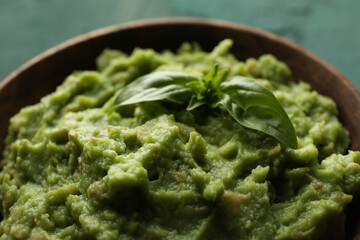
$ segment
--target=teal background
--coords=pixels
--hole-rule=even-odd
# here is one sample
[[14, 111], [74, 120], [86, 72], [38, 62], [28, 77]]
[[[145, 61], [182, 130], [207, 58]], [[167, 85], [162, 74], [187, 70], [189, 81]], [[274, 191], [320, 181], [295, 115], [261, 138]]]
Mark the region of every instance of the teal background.
[[291, 40], [312, 51], [333, 65], [356, 85], [360, 90], [360, 0], [354, 0], [204, 0], [66, 0], [0, 0], [0, 79], [4, 79], [9, 74], [28, 60], [47, 49], [73, 37], [105, 26], [124, 23], [130, 21], [148, 18], [175, 16], [191, 16], [222, 19], [244, 24], [272, 32]]

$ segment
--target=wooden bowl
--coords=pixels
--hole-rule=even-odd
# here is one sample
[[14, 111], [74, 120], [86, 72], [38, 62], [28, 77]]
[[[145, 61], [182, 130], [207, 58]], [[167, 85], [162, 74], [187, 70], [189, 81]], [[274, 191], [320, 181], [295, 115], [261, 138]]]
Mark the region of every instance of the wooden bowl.
[[[293, 43], [273, 34], [241, 25], [222, 21], [190, 18], [169, 18], [162, 19], [139, 21], [123, 25], [104, 28], [75, 38], [57, 46], [32, 59], [7, 77], [0, 85], [0, 140], [2, 144], [7, 133], [8, 119], [20, 110], [23, 106], [36, 103], [42, 96], [53, 91], [64, 79], [68, 75], [75, 70], [95, 69], [95, 59], [104, 48], [108, 47], [130, 52], [134, 47], [153, 48], [157, 50], [169, 49], [176, 50], [183, 41], [197, 41], [206, 50], [211, 50], [217, 43], [225, 38], [230, 38], [235, 41], [231, 51], [240, 59], [245, 59], [249, 57], [257, 57], [265, 53], [270, 53], [286, 63], [291, 68], [295, 80], [302, 80], [310, 83], [313, 89], [334, 99], [338, 106], [340, 113], [340, 119], [351, 135], [351, 150], [360, 150], [360, 94], [350, 81], [330, 65], [309, 51]], [[360, 239], [360, 225], [359, 218], [356, 213], [360, 211], [360, 202], [356, 200], [347, 208], [348, 216], [347, 231], [350, 239]], [[3, 149], [3, 143], [0, 148]]]

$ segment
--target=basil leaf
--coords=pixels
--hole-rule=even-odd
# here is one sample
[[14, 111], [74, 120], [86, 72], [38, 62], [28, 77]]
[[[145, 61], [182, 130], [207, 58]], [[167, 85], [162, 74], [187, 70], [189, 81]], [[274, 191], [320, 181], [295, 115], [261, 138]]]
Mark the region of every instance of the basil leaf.
[[207, 75], [205, 75], [202, 79], [202, 81], [207, 88], [207, 89], [209, 92], [213, 91], [217, 89], [221, 82], [223, 82], [227, 74], [227, 70], [224, 70], [218, 71], [219, 66], [217, 65], [219, 64], [215, 64], [211, 69]]
[[205, 100], [206, 99], [200, 99], [195, 95], [194, 94], [191, 98], [189, 103], [187, 107], [187, 111], [190, 111], [195, 109], [207, 103]]
[[226, 82], [221, 83], [220, 88], [223, 94], [219, 102], [239, 124], [245, 127], [263, 132], [268, 135], [272, 136], [285, 145], [291, 148], [297, 148], [297, 140], [294, 128], [291, 121], [279, 102], [276, 98], [270, 91], [248, 78], [237, 76]]
[[115, 105], [109, 110], [114, 111], [120, 106], [149, 101], [156, 101], [165, 100], [180, 104], [184, 104], [188, 103], [187, 110], [190, 111], [206, 104], [213, 108], [222, 105], [237, 122], [245, 127], [263, 132], [275, 138], [282, 143], [291, 148], [297, 148], [297, 140], [294, 128], [287, 114], [273, 94], [262, 86], [257, 84], [252, 80], [248, 78], [238, 76], [233, 78], [228, 81], [224, 81], [227, 74], [225, 70], [219, 71], [216, 64], [207, 75], [201, 79], [190, 74], [178, 72], [156, 72], [140, 77], [125, 87], [115, 99]]
[[119, 106], [127, 105], [137, 103], [149, 101], [153, 101], [166, 100], [181, 104], [189, 102], [190, 99], [196, 90], [192, 86], [187, 83], [194, 81], [199, 81], [199, 79], [193, 75], [179, 72], [169, 72], [165, 71], [163, 72], [157, 72], [148, 74], [141, 77], [135, 80], [124, 88], [122, 92], [116, 97], [115, 104]]
[[203, 81], [207, 86], [211, 86], [213, 81], [217, 74], [218, 70], [218, 64], [215, 64], [211, 69], [202, 79]]

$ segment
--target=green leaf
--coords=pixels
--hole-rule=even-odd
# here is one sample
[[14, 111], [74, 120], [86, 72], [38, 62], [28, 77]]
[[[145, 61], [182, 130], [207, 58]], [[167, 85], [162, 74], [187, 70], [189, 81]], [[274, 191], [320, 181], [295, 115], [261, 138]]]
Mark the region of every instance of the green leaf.
[[118, 106], [128, 105], [131, 104], [149, 101], [153, 101], [166, 100], [180, 104], [188, 103], [196, 90], [191, 85], [187, 84], [194, 81], [199, 81], [199, 79], [193, 75], [179, 72], [171, 72], [165, 71], [163, 72], [156, 72], [145, 75], [135, 80], [124, 88], [122, 92], [116, 97], [115, 104]]
[[222, 82], [223, 82], [227, 74], [227, 70], [224, 70], [218, 71], [219, 66], [217, 65], [219, 64], [215, 64], [211, 69], [208, 74], [203, 77], [202, 80], [210, 92], [216, 90], [220, 84]]
[[179, 72], [155, 72], [141, 77], [135, 80], [124, 88], [116, 98], [114, 105], [110, 110], [114, 111], [120, 106], [133, 104], [142, 102], [167, 100], [179, 104], [187, 104], [187, 110], [190, 111], [206, 104], [212, 108], [222, 105], [237, 122], [245, 127], [263, 132], [275, 138], [282, 143], [291, 148], [297, 148], [297, 140], [294, 128], [287, 114], [273, 94], [262, 86], [257, 84], [252, 80], [248, 78], [238, 76], [224, 82], [226, 75], [226, 71], [218, 71], [218, 67], [216, 64], [204, 78], [200, 79], [193, 75]]
[[193, 95], [190, 100], [189, 105], [188, 103], [187, 110], [189, 111], [193, 110], [207, 103], [205, 99], [200, 99], [195, 95]]
[[212, 81], [212, 86], [215, 91], [219, 86], [225, 79], [227, 75], [228, 71], [226, 70], [220, 70], [222, 71], [218, 71], [215, 76], [213, 80]]
[[237, 76], [228, 81], [221, 84], [220, 88], [223, 94], [219, 102], [239, 124], [245, 127], [263, 132], [275, 138], [282, 143], [291, 148], [297, 148], [297, 140], [294, 128], [291, 121], [279, 102], [276, 98], [270, 91], [248, 78]]
[[215, 64], [211, 69], [202, 79], [207, 86], [210, 85], [210, 84], [217, 74], [218, 68], [218, 64]]

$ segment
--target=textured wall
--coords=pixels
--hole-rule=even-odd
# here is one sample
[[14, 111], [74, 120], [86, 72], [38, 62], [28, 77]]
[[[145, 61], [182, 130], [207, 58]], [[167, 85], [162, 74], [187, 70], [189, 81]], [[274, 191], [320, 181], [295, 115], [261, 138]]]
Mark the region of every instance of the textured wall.
[[2, 79], [25, 62], [45, 50], [70, 38], [94, 29], [138, 19], [169, 16], [193, 16], [223, 19], [245, 24], [273, 32], [291, 40], [309, 49], [332, 64], [360, 88], [360, 69], [357, 65], [360, 61], [360, 1], [356, 0], [290, 0], [258, 0], [254, 1], [240, 0], [103, 0], [0, 0], [0, 79]]

